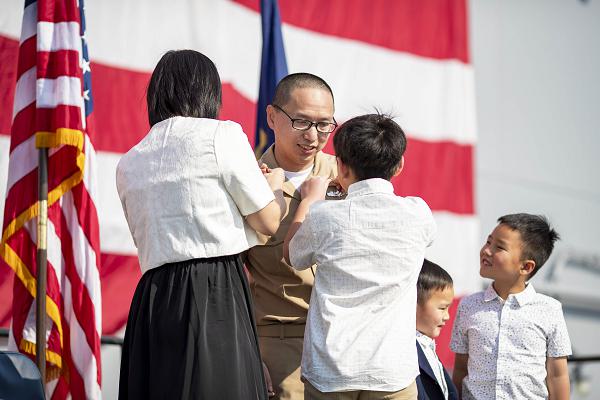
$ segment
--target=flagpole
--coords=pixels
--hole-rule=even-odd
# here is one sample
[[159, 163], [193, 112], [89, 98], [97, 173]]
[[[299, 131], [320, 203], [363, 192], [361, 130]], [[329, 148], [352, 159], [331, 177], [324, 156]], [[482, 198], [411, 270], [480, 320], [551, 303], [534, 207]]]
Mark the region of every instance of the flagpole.
[[45, 382], [46, 372], [46, 298], [47, 274], [47, 231], [48, 209], [47, 203], [48, 195], [48, 173], [47, 169], [48, 159], [48, 148], [39, 148], [38, 187], [38, 204], [39, 210], [37, 228], [37, 282], [36, 305], [36, 363], [38, 367], [42, 378], [42, 382]]

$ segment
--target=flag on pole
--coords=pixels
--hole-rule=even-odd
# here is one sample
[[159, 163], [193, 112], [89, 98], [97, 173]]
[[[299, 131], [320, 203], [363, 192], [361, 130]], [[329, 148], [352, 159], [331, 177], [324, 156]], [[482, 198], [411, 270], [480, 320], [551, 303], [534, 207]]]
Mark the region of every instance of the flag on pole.
[[92, 110], [90, 69], [85, 34], [84, 0], [53, 1], [49, 0], [26, 0], [18, 52], [17, 79], [14, 99], [2, 236], [0, 247], [0, 263], [14, 271], [12, 318], [9, 344], [34, 359], [36, 338], [35, 323], [37, 217], [38, 213], [37, 186], [38, 148], [48, 148], [48, 205], [46, 322], [47, 398], [101, 399], [101, 358], [100, 353], [101, 319], [99, 223], [96, 208], [95, 152], [88, 117]]
[[285, 52], [281, 28], [281, 22], [277, 0], [261, 0], [261, 9], [262, 35], [263, 40], [262, 49], [260, 83], [259, 92], [256, 110], [257, 114], [256, 119], [257, 120], [255, 142], [255, 154], [258, 159], [263, 153], [274, 141], [274, 134], [267, 124], [266, 113], [266, 108], [272, 101], [277, 83], [288, 74]]

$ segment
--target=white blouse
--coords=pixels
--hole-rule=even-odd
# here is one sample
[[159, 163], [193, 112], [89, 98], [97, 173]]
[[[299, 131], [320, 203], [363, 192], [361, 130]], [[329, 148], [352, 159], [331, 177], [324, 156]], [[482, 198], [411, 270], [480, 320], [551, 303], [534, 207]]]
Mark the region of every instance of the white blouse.
[[230, 121], [181, 117], [174, 117], [155, 124], [145, 138], [122, 157], [117, 167], [116, 180], [117, 188], [125, 215], [136, 246], [142, 272], [169, 263], [201, 258], [238, 254], [257, 244], [256, 233], [246, 223], [243, 217], [260, 210], [273, 200], [274, 196], [256, 161], [246, 136], [238, 124]]

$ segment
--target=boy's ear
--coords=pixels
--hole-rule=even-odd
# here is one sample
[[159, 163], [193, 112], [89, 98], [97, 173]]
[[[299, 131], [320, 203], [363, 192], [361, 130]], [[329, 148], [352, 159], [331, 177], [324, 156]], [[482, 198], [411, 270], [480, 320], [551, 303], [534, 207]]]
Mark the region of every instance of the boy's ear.
[[536, 264], [535, 266], [535, 261], [531, 260], [525, 260], [520, 270], [521, 274], [524, 275], [529, 275], [535, 270]]
[[338, 170], [338, 175], [339, 175], [344, 178], [347, 178], [349, 173], [349, 167], [345, 164], [343, 163], [339, 157], [336, 157], [337, 168]]
[[398, 176], [401, 172], [403, 170], [404, 164], [404, 156], [402, 156], [402, 157], [395, 172], [393, 176]]

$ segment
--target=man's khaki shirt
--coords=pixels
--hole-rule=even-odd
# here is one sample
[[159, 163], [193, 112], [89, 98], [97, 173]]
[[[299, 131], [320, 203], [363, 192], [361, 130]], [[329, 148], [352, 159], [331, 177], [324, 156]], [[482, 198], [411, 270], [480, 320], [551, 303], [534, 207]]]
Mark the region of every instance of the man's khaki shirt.
[[[287, 207], [287, 212], [277, 232], [271, 237], [259, 234], [259, 244], [248, 251], [246, 264], [253, 278], [252, 290], [254, 297], [255, 314], [257, 325], [267, 325], [280, 322], [287, 323], [304, 324], [306, 320], [309, 302], [314, 281], [313, 268], [302, 271], [295, 270], [286, 263], [283, 258], [283, 244], [284, 240], [301, 199], [300, 193], [289, 180], [285, 180], [283, 187], [284, 197]], [[322, 152], [317, 152], [314, 165], [310, 176], [324, 176], [332, 179], [337, 176], [337, 169], [335, 157]], [[270, 169], [279, 167], [275, 159], [273, 145], [261, 157], [260, 162], [266, 164]]]

